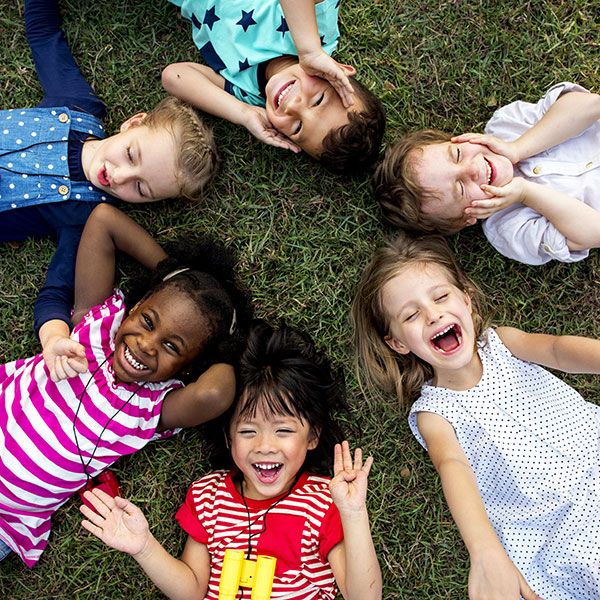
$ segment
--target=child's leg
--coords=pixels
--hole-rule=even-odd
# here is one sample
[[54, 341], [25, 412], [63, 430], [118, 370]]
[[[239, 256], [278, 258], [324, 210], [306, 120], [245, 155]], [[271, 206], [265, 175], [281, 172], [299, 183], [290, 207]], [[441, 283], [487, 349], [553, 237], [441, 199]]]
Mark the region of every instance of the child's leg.
[[12, 550], [6, 543], [1, 540], [0, 541], [0, 561], [1, 561], [9, 555], [12, 551]]

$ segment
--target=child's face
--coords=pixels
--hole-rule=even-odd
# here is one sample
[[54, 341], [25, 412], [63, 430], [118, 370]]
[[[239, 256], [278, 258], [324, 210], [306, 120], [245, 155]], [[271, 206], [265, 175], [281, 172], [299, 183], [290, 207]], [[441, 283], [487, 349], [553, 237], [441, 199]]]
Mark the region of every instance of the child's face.
[[[232, 459], [243, 475], [243, 492], [246, 497], [255, 500], [262, 500], [276, 497], [290, 490], [304, 462], [308, 451], [317, 447], [318, 439], [309, 426], [296, 417], [285, 415], [266, 416], [259, 406], [254, 416], [246, 415], [240, 419], [238, 410], [233, 414], [229, 431]], [[238, 404], [238, 409], [243, 405], [243, 397]]]
[[419, 185], [430, 192], [431, 196], [424, 200], [420, 210], [423, 214], [442, 217], [459, 221], [463, 219], [465, 225], [469, 219], [464, 210], [470, 206], [473, 200], [490, 198], [483, 191], [480, 186], [486, 184], [502, 187], [513, 179], [513, 165], [509, 159], [492, 151], [486, 146], [481, 144], [442, 142], [424, 146], [418, 152], [414, 152], [412, 163], [416, 178]]
[[85, 142], [82, 154], [82, 162], [86, 176], [93, 185], [122, 200], [131, 203], [150, 202], [179, 196], [181, 190], [176, 179], [177, 170], [175, 164], [176, 144], [170, 132], [164, 128], [155, 129], [140, 124], [146, 113], [140, 113], [122, 124], [120, 133], [102, 140], [89, 140]]
[[410, 265], [402, 270], [385, 284], [382, 290], [382, 304], [390, 320], [389, 335], [385, 337], [385, 341], [391, 349], [400, 354], [413, 353], [432, 366], [437, 376], [444, 372], [463, 368], [473, 359], [475, 344], [471, 302], [470, 297], [450, 282], [447, 272], [443, 267], [432, 263], [419, 263]]
[[[268, 119], [278, 131], [286, 136], [315, 158], [319, 157], [323, 148], [322, 141], [332, 129], [337, 129], [349, 122], [348, 114], [351, 110], [358, 111], [362, 110], [362, 103], [354, 94], [355, 103], [350, 109], [345, 108], [338, 94], [328, 81], [307, 74], [297, 62], [290, 61], [287, 66], [269, 77], [266, 87], [266, 110]], [[348, 67], [353, 75], [355, 71], [352, 67]]]
[[133, 308], [118, 330], [115, 341], [115, 348], [112, 364], [116, 379], [121, 382], [164, 381], [174, 376], [201, 352], [206, 336], [205, 330], [206, 326], [195, 303], [188, 295], [169, 286], [151, 295]]

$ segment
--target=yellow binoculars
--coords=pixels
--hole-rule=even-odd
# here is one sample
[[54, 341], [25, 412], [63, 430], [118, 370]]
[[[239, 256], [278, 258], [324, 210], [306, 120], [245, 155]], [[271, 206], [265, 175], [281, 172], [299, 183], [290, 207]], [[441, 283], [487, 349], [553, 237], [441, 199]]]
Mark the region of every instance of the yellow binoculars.
[[245, 559], [243, 550], [226, 549], [219, 585], [219, 600], [234, 600], [240, 586], [252, 589], [251, 600], [269, 600], [271, 593], [277, 559], [269, 556], [259, 555], [256, 561]]

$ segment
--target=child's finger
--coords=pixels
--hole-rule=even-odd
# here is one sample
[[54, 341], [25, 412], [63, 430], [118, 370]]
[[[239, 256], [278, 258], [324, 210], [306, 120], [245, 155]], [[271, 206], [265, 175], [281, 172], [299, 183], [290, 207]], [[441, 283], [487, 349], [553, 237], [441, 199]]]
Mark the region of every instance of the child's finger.
[[94, 525], [94, 524], [87, 520], [83, 520], [81, 523], [82, 527], [91, 533], [95, 536], [101, 539], [104, 532], [102, 528], [98, 526]]
[[369, 456], [366, 460], [363, 467], [362, 468], [364, 472], [368, 475], [369, 475], [374, 460], [372, 456]]
[[67, 377], [64, 370], [63, 361], [66, 357], [62, 356], [58, 356], [55, 358], [54, 369], [54, 373], [56, 378], [54, 382], [66, 379]]
[[351, 471], [353, 468], [353, 463], [348, 441], [344, 440], [342, 443], [342, 449], [343, 469], [346, 471]]
[[362, 467], [362, 450], [359, 446], [355, 449], [354, 456], [354, 464], [353, 468], [356, 470], [360, 470]]
[[333, 467], [334, 471], [334, 477], [343, 470], [342, 449], [340, 444], [335, 444], [334, 449], [334, 463]]

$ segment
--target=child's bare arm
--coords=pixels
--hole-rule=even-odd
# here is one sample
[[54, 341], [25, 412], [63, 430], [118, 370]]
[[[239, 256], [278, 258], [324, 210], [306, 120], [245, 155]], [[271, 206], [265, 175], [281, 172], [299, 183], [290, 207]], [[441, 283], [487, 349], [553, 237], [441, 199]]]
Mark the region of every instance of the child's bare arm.
[[94, 512], [86, 506], [81, 506], [80, 510], [86, 518], [82, 523], [83, 527], [112, 548], [131, 554], [161, 591], [171, 599], [200, 600], [206, 596], [210, 574], [210, 556], [206, 546], [188, 538], [184, 551], [180, 560], [170, 555], [151, 534], [146, 520], [140, 509], [127, 500], [119, 497], [114, 498], [96, 488], [93, 492], [88, 491], [84, 494], [98, 512]]
[[440, 476], [447, 503], [470, 555], [471, 565], [469, 577], [469, 598], [473, 600], [481, 598], [492, 600], [518, 600], [522, 597], [526, 600], [540, 600], [511, 561], [504, 550], [488, 518], [477, 484], [475, 476], [466, 456], [459, 444], [453, 428], [450, 423], [440, 416], [432, 413], [420, 412], [417, 416], [418, 428], [426, 443], [430, 457]]
[[347, 75], [354, 75], [356, 70], [348, 65], [341, 65], [326, 53], [322, 49], [317, 26], [314, 0], [279, 0], [293, 39], [301, 67], [308, 73], [328, 80], [337, 92], [346, 108], [354, 105], [353, 90]]
[[146, 268], [153, 268], [167, 255], [147, 231], [118, 209], [108, 204], [100, 204], [92, 212], [86, 223], [81, 239], [77, 256], [75, 282], [75, 306], [73, 316], [73, 324], [77, 324], [90, 308], [104, 301], [111, 294], [114, 280], [116, 250], [124, 252], [139, 262]]
[[45, 363], [50, 373], [51, 380], [55, 382], [76, 376], [80, 373], [85, 373], [88, 369], [88, 364], [83, 346], [71, 338], [68, 324], [60, 319], [53, 319], [45, 322], [40, 328], [39, 336], [42, 347], [42, 351]]
[[453, 141], [485, 144], [491, 149], [509, 158], [513, 164], [560, 144], [578, 135], [600, 119], [600, 95], [586, 92], [569, 92], [560, 96], [537, 123], [513, 142], [505, 142], [491, 135], [470, 133], [454, 137]]
[[342, 445], [336, 444], [334, 458], [334, 477], [330, 483], [331, 495], [339, 511], [344, 533], [344, 540], [332, 548], [327, 557], [344, 600], [382, 600], [382, 587], [381, 572], [373, 544], [366, 505], [367, 479], [373, 460], [370, 456], [363, 465], [361, 448], [356, 449], [353, 463], [348, 443], [344, 441]]
[[162, 83], [165, 90], [170, 94], [208, 113], [245, 127], [258, 139], [267, 144], [299, 152], [300, 148], [290, 140], [275, 129], [269, 121], [264, 108], [247, 104], [239, 100], [224, 89], [224, 79], [209, 67], [196, 63], [186, 62], [169, 64], [162, 72]]
[[600, 373], [600, 340], [577, 336], [558, 336], [543, 334], [531, 334], [512, 327], [501, 327], [496, 330], [502, 341], [512, 354], [518, 358], [544, 366], [570, 373], [587, 373], [596, 374]]
[[223, 363], [217, 363], [208, 368], [195, 382], [171, 392], [167, 395], [163, 403], [158, 430], [171, 429], [177, 427], [191, 427], [208, 421], [222, 414], [231, 404], [234, 398], [236, 384], [233, 366]]

